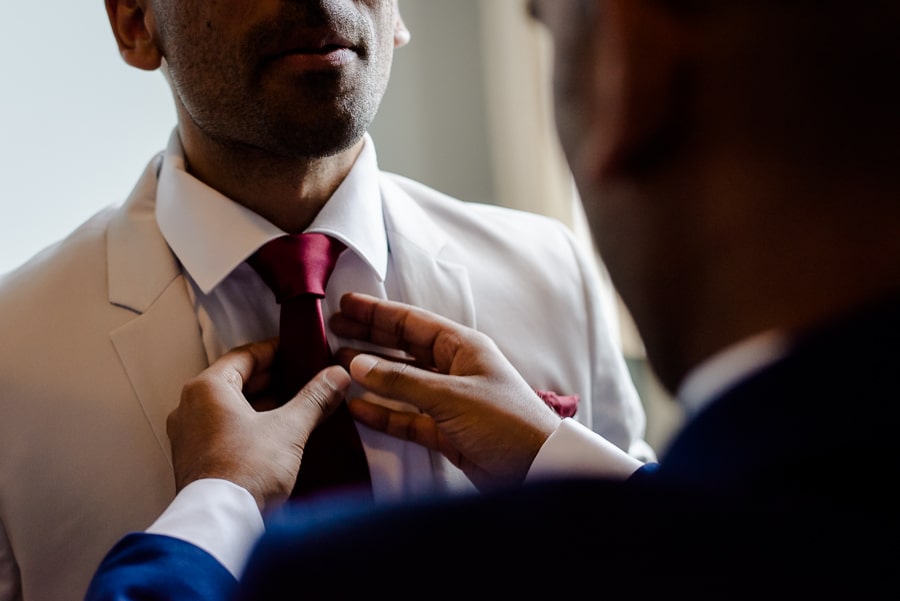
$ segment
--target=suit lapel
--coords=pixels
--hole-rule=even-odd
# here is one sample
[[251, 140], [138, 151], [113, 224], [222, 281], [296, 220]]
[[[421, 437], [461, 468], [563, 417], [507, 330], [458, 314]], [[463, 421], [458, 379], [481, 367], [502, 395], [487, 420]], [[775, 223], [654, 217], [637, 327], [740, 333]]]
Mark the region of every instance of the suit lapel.
[[183, 383], [207, 366], [207, 361], [199, 329], [185, 280], [157, 225], [155, 213], [156, 176], [160, 162], [158, 158], [151, 163], [122, 209], [110, 224], [107, 243], [110, 303], [135, 312], [134, 319], [112, 331], [110, 335], [138, 399], [164, 453], [170, 458], [170, 447], [166, 431], [166, 417], [177, 405]]
[[[382, 173], [381, 180], [384, 216], [390, 255], [391, 268], [398, 283], [399, 300], [431, 311], [468, 326], [475, 327], [475, 307], [467, 267], [441, 257], [448, 242], [446, 235], [408, 194]], [[423, 450], [422, 461], [431, 467], [435, 485], [441, 491], [472, 491], [473, 486], [463, 473], [439, 452]]]
[[398, 300], [424, 308], [471, 327], [475, 327], [475, 308], [467, 269], [463, 265], [441, 258], [441, 253], [448, 241], [446, 235], [416, 203], [395, 183], [382, 174], [381, 183], [386, 225], [391, 261], [401, 296]]

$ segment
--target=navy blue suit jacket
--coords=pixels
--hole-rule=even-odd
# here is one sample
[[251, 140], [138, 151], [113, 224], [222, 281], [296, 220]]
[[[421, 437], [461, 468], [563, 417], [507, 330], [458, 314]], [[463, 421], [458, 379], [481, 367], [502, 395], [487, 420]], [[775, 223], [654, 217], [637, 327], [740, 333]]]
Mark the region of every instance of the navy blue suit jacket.
[[[560, 597], [587, 593], [598, 598], [840, 598], [900, 598], [897, 558], [900, 418], [900, 302], [872, 308], [805, 338], [792, 354], [729, 391], [690, 421], [674, 440], [655, 470], [642, 470], [625, 484], [593, 480], [560, 480], [470, 497], [431, 500], [382, 508], [332, 501], [288, 507], [272, 520], [251, 559], [241, 585], [188, 545], [161, 536], [133, 535], [114, 549], [101, 566], [87, 599], [280, 599], [409, 598]], [[141, 588], [150, 592], [143, 596], [121, 593]]]

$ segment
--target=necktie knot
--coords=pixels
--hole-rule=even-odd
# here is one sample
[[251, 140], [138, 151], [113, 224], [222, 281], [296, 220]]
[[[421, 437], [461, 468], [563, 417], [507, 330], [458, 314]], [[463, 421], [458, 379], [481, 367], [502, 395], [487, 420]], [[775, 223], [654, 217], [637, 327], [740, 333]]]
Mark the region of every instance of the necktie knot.
[[268, 242], [249, 258], [248, 262], [257, 272], [274, 293], [278, 304], [303, 294], [310, 294], [320, 298], [324, 297], [326, 284], [340, 255], [346, 247], [340, 241], [320, 233], [306, 233], [279, 237]]

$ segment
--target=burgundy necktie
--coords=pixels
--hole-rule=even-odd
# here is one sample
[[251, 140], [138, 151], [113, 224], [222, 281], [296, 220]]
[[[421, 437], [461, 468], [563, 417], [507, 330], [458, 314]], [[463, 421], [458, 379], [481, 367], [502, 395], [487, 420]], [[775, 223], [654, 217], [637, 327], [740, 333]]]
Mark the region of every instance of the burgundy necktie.
[[[326, 339], [321, 307], [327, 281], [344, 247], [342, 243], [323, 234], [307, 233], [276, 238], [259, 249], [248, 261], [275, 294], [277, 302], [281, 305], [278, 349], [273, 368], [273, 388], [279, 403], [288, 401], [320, 370], [334, 362]], [[304, 450], [302, 462], [292, 497], [306, 496], [329, 489], [358, 488], [371, 491], [369, 469], [357, 430], [345, 402], [341, 404], [312, 434]]]

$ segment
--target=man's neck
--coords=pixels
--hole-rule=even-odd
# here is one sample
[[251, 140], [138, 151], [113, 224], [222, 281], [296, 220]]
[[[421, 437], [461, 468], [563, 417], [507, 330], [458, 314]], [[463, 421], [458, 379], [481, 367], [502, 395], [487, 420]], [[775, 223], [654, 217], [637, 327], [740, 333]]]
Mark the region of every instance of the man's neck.
[[184, 149], [187, 170], [195, 177], [234, 201], [253, 211], [288, 233], [300, 233], [307, 228], [350, 171], [364, 144], [363, 138], [346, 150], [326, 158], [300, 159], [274, 155], [257, 148], [245, 147], [231, 147], [216, 143], [183, 127], [178, 127]]

